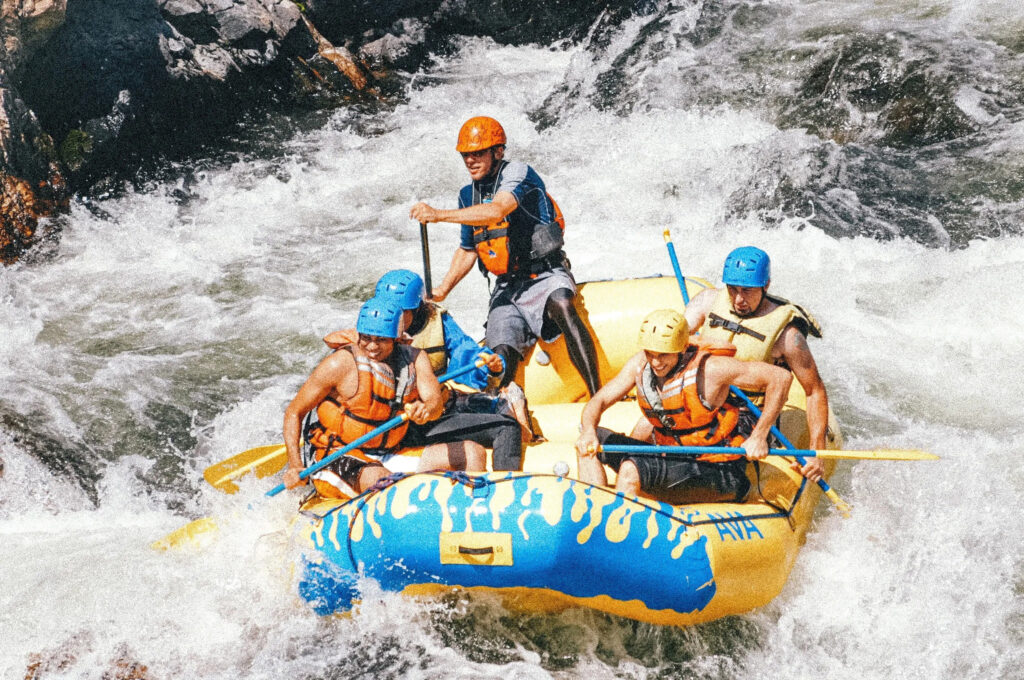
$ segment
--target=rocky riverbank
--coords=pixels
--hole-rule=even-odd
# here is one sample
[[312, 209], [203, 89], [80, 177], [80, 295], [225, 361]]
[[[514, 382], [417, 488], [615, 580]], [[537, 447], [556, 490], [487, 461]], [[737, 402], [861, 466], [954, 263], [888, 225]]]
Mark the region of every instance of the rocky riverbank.
[[11, 262], [37, 239], [46, 218], [65, 209], [72, 194], [93, 195], [153, 158], [173, 158], [230, 132], [245, 113], [291, 104], [328, 93], [340, 103], [364, 101], [385, 102], [403, 83], [402, 73], [416, 70], [431, 51], [442, 49], [452, 35], [486, 35], [502, 43], [541, 42], [580, 37], [603, 12], [629, 12], [634, 2], [558, 0], [519, 3], [495, 0], [0, 0], [0, 26], [4, 39], [0, 49], [0, 261]]

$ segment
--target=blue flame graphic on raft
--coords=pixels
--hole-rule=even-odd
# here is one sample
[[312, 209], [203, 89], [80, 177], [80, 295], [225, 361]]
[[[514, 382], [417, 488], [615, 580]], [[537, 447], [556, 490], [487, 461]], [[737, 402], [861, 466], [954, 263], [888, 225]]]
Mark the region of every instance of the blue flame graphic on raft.
[[[577, 598], [604, 596], [620, 601], [641, 600], [648, 609], [689, 613], [704, 609], [717, 592], [704, 534], [684, 524], [682, 510], [666, 504], [642, 504], [606, 489], [548, 475], [497, 473], [476, 477], [455, 473], [413, 474], [382, 490], [362, 496], [334, 510], [312, 526], [310, 534], [315, 549], [304, 557], [298, 592], [320, 615], [346, 610], [358, 596], [357, 577], [361, 573], [378, 581], [383, 590], [400, 591], [410, 585], [431, 584], [472, 587], [549, 589]], [[442, 535], [455, 532], [511, 535], [511, 565], [441, 564]]]

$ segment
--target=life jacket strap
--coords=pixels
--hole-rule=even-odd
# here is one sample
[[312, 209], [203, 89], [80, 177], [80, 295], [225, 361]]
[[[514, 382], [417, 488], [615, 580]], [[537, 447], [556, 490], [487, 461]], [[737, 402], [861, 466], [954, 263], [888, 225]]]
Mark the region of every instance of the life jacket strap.
[[345, 417], [356, 421], [365, 425], [371, 425], [375, 428], [387, 422], [390, 418], [382, 420], [378, 420], [361, 417], [349, 411], [345, 413]]
[[[680, 437], [698, 432], [702, 432], [710, 426], [700, 426], [696, 427], [683, 429], [662, 427], [655, 427], [654, 429], [659, 433], [677, 440], [678, 441]], [[717, 429], [717, 418], [711, 426], [712, 430]]]
[[[321, 459], [347, 444], [339, 435], [327, 432], [319, 422], [314, 421], [308, 429], [308, 435], [303, 453], [305, 466], [308, 467], [317, 461], [315, 454], [317, 450], [324, 450]], [[363, 447], [353, 450], [372, 456], [381, 457], [392, 454], [401, 448], [400, 443], [390, 447]], [[313, 445], [312, 440], [322, 433], [327, 434], [327, 442], [325, 446], [321, 447]], [[347, 415], [367, 424], [372, 424], [373, 421], [366, 421], [347, 414]]]
[[709, 324], [711, 328], [720, 327], [730, 332], [738, 334], [747, 334], [762, 342], [766, 339], [766, 336], [744, 326], [739, 323], [722, 317], [713, 312], [709, 314]]

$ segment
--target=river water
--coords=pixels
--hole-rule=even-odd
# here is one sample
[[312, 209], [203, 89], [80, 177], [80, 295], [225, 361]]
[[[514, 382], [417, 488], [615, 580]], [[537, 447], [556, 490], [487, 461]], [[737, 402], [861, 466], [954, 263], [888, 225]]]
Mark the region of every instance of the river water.
[[[285, 121], [290, 133], [253, 128], [224, 154], [199, 159], [114, 195], [76, 203], [53, 239], [20, 264], [0, 270], [0, 664], [0, 677], [101, 678], [141, 663], [151, 678], [762, 678], [1019, 678], [1024, 664], [1024, 542], [1021, 537], [1024, 438], [1024, 318], [1016, 302], [1024, 250], [1024, 16], [1018, 1], [780, 1], [758, 3], [654, 2], [642, 16], [599, 20], [581, 45], [506, 47], [473, 38], [414, 75], [400, 103]], [[670, 227], [685, 273], [716, 280], [724, 254], [739, 244], [759, 244], [774, 258], [773, 290], [815, 311], [826, 334], [811, 344], [851, 448], [915, 447], [941, 455], [934, 463], [860, 462], [842, 465], [832, 483], [855, 510], [846, 521], [823, 503], [787, 587], [763, 610], [689, 629], [665, 629], [586, 611], [541, 615], [508, 612], [485, 598], [450, 597], [424, 603], [372, 590], [353, 617], [319, 619], [299, 601], [289, 576], [294, 550], [280, 534], [296, 499], [258, 500], [267, 483], [246, 483], [238, 496], [223, 496], [201, 480], [204, 467], [253, 446], [279, 441], [282, 408], [323, 353], [321, 335], [350, 325], [378, 275], [390, 267], [420, 268], [418, 228], [406, 215], [417, 199], [452, 208], [466, 174], [452, 146], [459, 123], [476, 113], [497, 116], [510, 134], [509, 155], [536, 166], [568, 217], [567, 248], [579, 281], [672, 272], [660, 234]], [[201, 552], [155, 553], [149, 542], [203, 514], [221, 517], [227, 535]], [[481, 337], [487, 285], [474, 273], [447, 300], [457, 320]], [[456, 226], [431, 226], [435, 277], [440, 277], [457, 240]]]

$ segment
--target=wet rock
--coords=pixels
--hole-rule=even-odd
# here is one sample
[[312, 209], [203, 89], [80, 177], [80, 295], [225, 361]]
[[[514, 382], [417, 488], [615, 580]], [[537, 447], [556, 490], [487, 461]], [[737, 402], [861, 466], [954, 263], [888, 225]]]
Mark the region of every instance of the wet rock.
[[64, 21], [67, 0], [4, 0], [0, 6], [0, 27], [4, 39], [0, 47], [0, 60], [9, 72], [13, 72], [37, 50]]
[[607, 12], [627, 13], [656, 4], [646, 0], [538, 0], [531, 2], [500, 0], [303, 0], [306, 14], [328, 40], [338, 45], [369, 32], [372, 36], [367, 42], [374, 42], [389, 33], [397, 35], [392, 29], [399, 21], [411, 19], [422, 22], [428, 29], [428, 43], [441, 46], [448, 37], [455, 35], [490, 36], [498, 42], [508, 44], [534, 42], [543, 43], [566, 38], [581, 39], [597, 19]]
[[59, 27], [65, 16], [65, 0], [8, 0], [0, 6], [0, 29], [3, 33], [3, 40], [0, 44], [0, 262], [12, 262], [34, 239], [40, 219], [67, 203], [67, 192], [56, 162], [56, 155], [52, 138], [45, 133], [33, 111], [25, 104], [14, 84], [13, 74], [44, 45], [48, 37]]
[[893, 147], [915, 147], [958, 138], [973, 132], [977, 127], [956, 105], [955, 98], [960, 86], [954, 73], [933, 68], [940, 60], [925, 45], [915, 45], [904, 36], [898, 34], [845, 36], [820, 55], [805, 77], [794, 98], [783, 106], [780, 122], [786, 127], [806, 127], [819, 136], [841, 143], [874, 140]]
[[500, 42], [539, 42], [584, 34], [601, 13], [630, 12], [648, 2], [632, 0], [539, 0], [533, 3], [484, 0], [128, 0], [3, 0], [0, 4], [0, 104], [0, 174], [3, 178], [3, 205], [16, 213], [0, 225], [0, 248], [9, 257], [31, 242], [41, 215], [65, 202], [68, 190], [83, 194], [105, 190], [151, 158], [179, 157], [230, 132], [245, 113], [325, 89], [379, 101], [384, 81], [401, 85], [399, 72], [414, 72], [432, 50], [445, 49], [453, 34], [490, 35]]
[[899, 83], [897, 96], [888, 102], [880, 117], [880, 124], [885, 133], [885, 141], [893, 146], [904, 147], [913, 147], [960, 138], [976, 131], [977, 127], [955, 102], [958, 85], [949, 79], [935, 78], [928, 75], [926, 67], [921, 66], [910, 73]]
[[36, 241], [40, 220], [68, 207], [69, 192], [60, 174], [55, 169], [52, 175], [47, 181], [33, 185], [21, 178], [0, 171], [0, 263], [7, 264], [14, 262], [26, 249]]
[[305, 14], [318, 28], [327, 39], [336, 44], [342, 44], [348, 39], [362, 35], [368, 31], [377, 31], [378, 35], [399, 20], [407, 18], [427, 19], [444, 4], [441, 0], [304, 0]]
[[288, 0], [280, 0], [275, 4], [268, 5], [274, 36], [284, 41], [297, 25], [301, 16], [301, 12], [296, 4]]
[[270, 14], [264, 6], [257, 1], [239, 5], [234, 5], [215, 14], [218, 24], [217, 32], [222, 42], [243, 50], [259, 48], [273, 33], [273, 23]]
[[77, 0], [68, 9], [67, 20], [50, 41], [49, 47], [27, 63], [21, 74], [22, 94], [42, 125], [56, 139], [72, 185], [77, 191], [88, 191], [137, 159], [179, 152], [181, 147], [201, 144], [228, 131], [253, 102], [263, 103], [290, 71], [282, 56], [315, 53], [316, 46], [301, 21], [299, 9], [289, 0]]
[[0, 172], [0, 214], [3, 220], [3, 227], [0, 231], [0, 261], [6, 263], [13, 262], [31, 241], [35, 233], [40, 215], [36, 205], [34, 191], [25, 181]]
[[[67, 677], [69, 672], [79, 676], [84, 670], [81, 666], [96, 663], [92, 656], [97, 645], [94, 634], [87, 631], [79, 631], [58, 645], [30, 655], [26, 669], [25, 680], [39, 680], [58, 676]], [[117, 649], [113, 657], [99, 668], [89, 668], [88, 671], [101, 671], [100, 680], [149, 680], [151, 676], [147, 666], [136, 660], [126, 644], [122, 644]], [[73, 672], [76, 667], [80, 668], [77, 674]]]
[[593, 22], [607, 11], [616, 11], [626, 8], [632, 9], [647, 4], [633, 0], [606, 0], [599, 2], [580, 2], [573, 0], [549, 0], [542, 2], [510, 2], [506, 0], [450, 0], [441, 4], [431, 18], [431, 22], [437, 30], [447, 34], [479, 35], [493, 37], [498, 43], [513, 44], [531, 42], [545, 43], [565, 38], [581, 38]]
[[208, 43], [213, 42], [218, 38], [217, 23], [214, 16], [208, 12], [206, 7], [197, 0], [166, 0], [160, 3], [160, 9], [167, 22], [183, 35], [198, 43]]
[[359, 55], [369, 66], [373, 75], [379, 79], [383, 79], [396, 69], [410, 71], [416, 68], [426, 56], [427, 27], [423, 22], [412, 19], [404, 19], [394, 24], [389, 32], [362, 45], [359, 50]]

